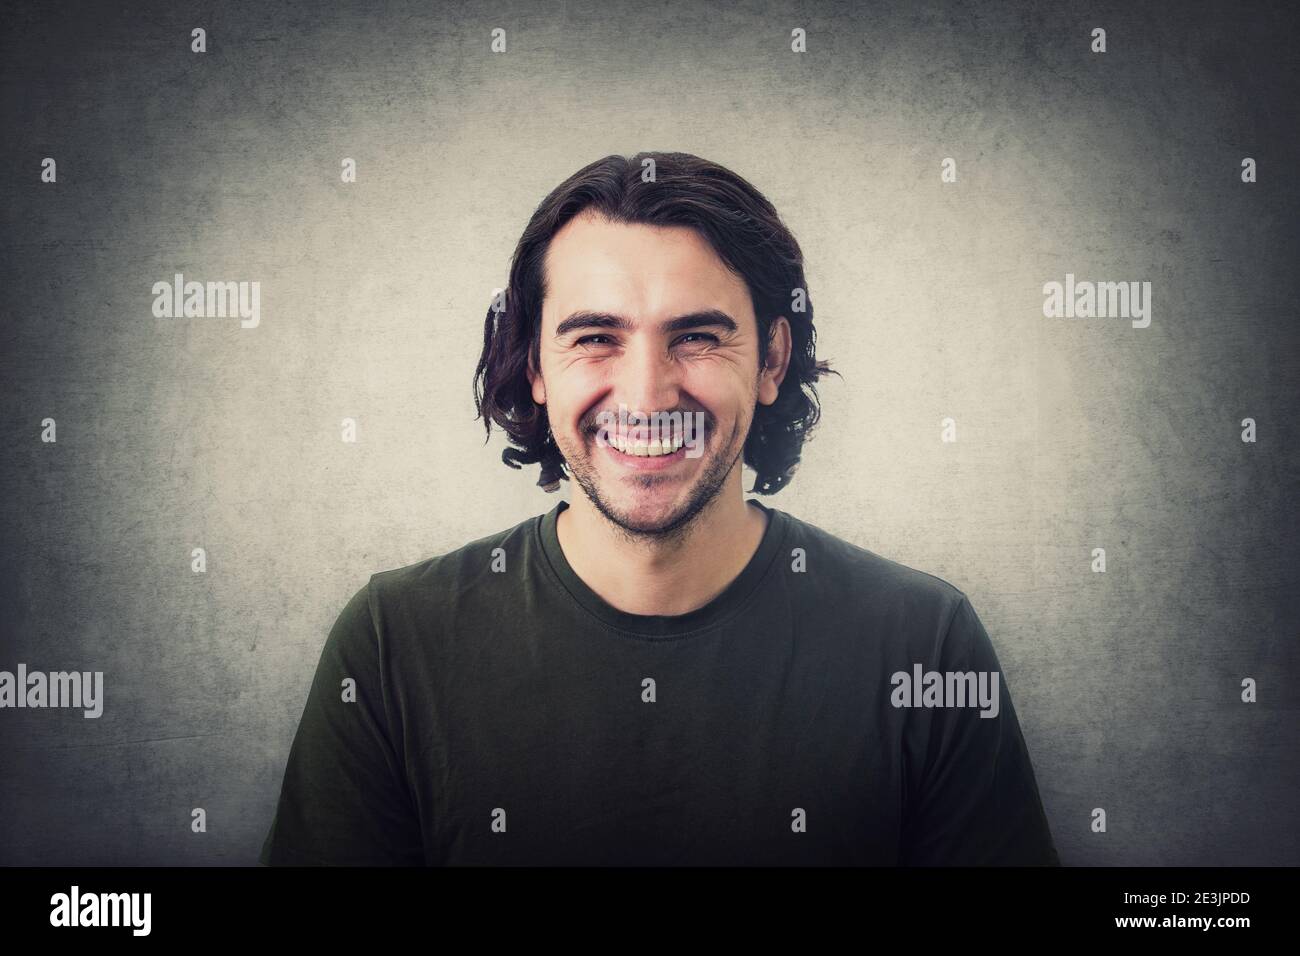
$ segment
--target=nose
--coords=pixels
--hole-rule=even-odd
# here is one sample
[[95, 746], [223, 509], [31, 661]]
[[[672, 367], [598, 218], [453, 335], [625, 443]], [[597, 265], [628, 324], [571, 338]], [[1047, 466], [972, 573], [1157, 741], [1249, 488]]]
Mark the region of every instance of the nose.
[[635, 335], [621, 357], [615, 373], [614, 400], [627, 406], [629, 413], [650, 414], [657, 411], [669, 411], [678, 408], [684, 372], [681, 364], [672, 353], [669, 346], [661, 339]]

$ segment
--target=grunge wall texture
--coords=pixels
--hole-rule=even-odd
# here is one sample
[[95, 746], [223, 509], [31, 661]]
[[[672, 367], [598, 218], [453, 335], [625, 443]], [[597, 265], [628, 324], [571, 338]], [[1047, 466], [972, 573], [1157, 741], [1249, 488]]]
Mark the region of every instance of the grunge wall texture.
[[[769, 195], [804, 247], [821, 355], [845, 376], [821, 385], [824, 415], [792, 486], [765, 502], [965, 589], [994, 639], [1065, 864], [1300, 864], [1298, 457], [1297, 31], [1289, 3], [1083, 4], [853, 3], [576, 3], [198, 3], [5, 5], [0, 50], [3, 83], [0, 479], [0, 669], [103, 670], [106, 702], [98, 720], [65, 710], [0, 710], [0, 862], [12, 864], [252, 864], [270, 820], [289, 746], [325, 634], [345, 601], [372, 573], [447, 551], [554, 506], [530, 470], [506, 469], [498, 430], [486, 448], [469, 387], [487, 305], [529, 214], [551, 187], [594, 158], [646, 149], [690, 151], [733, 168]], [[260, 282], [259, 327], [228, 318], [154, 318], [151, 286], [173, 278]], [[1152, 282], [1152, 322], [1045, 317], [1043, 285], [1081, 280]], [[492, 28], [506, 29], [507, 52], [489, 52]], [[358, 421], [357, 443], [339, 439], [345, 417]], [[191, 52], [193, 28], [207, 30], [207, 53]], [[793, 28], [807, 30], [807, 53], [791, 52]], [[343, 158], [356, 159], [357, 182], [340, 182]], [[1107, 832], [1091, 832], [1093, 808], [1106, 809]], [[1243, 678], [1257, 681], [1257, 703], [1241, 701]], [[44, 158], [57, 160], [57, 182], [41, 182]], [[195, 807], [207, 811], [207, 833], [190, 830]], [[206, 549], [206, 573], [190, 570], [194, 547]], [[1093, 28], [1106, 29], [1106, 53], [1091, 51]], [[1256, 160], [1257, 182], [1242, 182], [1242, 159]], [[941, 442], [942, 419], [955, 420], [957, 442]], [[57, 442], [41, 441], [43, 419], [56, 420]]]

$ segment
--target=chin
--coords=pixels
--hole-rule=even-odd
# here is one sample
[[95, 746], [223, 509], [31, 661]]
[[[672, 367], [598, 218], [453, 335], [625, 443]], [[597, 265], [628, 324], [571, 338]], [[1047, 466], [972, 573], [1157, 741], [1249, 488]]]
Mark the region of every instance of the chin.
[[677, 492], [638, 491], [630, 489], [622, 489], [611, 495], [604, 495], [604, 500], [610, 505], [612, 510], [630, 524], [647, 526], [664, 524], [675, 518], [685, 506], [689, 497], [686, 493], [687, 489]]
[[683, 496], [675, 493], [670, 495], [653, 492], [625, 492], [604, 498], [629, 518], [645, 520], [666, 519], [673, 516], [684, 504]]

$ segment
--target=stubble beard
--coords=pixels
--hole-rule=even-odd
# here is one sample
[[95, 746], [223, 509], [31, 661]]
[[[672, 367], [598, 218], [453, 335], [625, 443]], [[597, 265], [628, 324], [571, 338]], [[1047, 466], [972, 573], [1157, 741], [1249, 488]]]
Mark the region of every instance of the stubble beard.
[[[650, 522], [637, 522], [615, 508], [600, 492], [597, 470], [592, 464], [586, 448], [597, 447], [593, 435], [580, 455], [569, 455], [561, 448], [572, 477], [590, 501], [617, 532], [629, 541], [682, 541], [687, 537], [698, 519], [717, 501], [729, 475], [743, 454], [744, 441], [731, 453], [739, 427], [737, 422], [724, 448], [713, 453], [702, 473], [694, 480], [686, 501], [661, 520]], [[628, 483], [630, 487], [651, 487], [664, 481], [663, 477], [653, 474], [639, 475], [633, 474]], [[707, 448], [710, 439], [717, 439], [716, 431], [710, 426], [701, 438]]]

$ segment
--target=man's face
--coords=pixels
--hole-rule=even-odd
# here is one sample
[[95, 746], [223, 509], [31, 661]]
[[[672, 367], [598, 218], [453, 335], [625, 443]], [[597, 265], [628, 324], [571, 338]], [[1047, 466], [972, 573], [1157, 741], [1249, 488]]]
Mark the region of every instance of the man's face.
[[[574, 218], [552, 239], [545, 262], [547, 294], [542, 307], [541, 375], [530, 372], [534, 400], [547, 407], [552, 433], [575, 481], [607, 519], [634, 535], [678, 535], [734, 478], [738, 484], [744, 443], [751, 425], [756, 400], [768, 405], [776, 398], [781, 376], [760, 372], [758, 331], [750, 296], [743, 280], [730, 273], [706, 242], [690, 228], [617, 224], [586, 214]], [[686, 438], [699, 446], [661, 457], [627, 455], [599, 439], [602, 412], [616, 431], [621, 405], [627, 414], [681, 413], [674, 419], [704, 426]], [[661, 324], [686, 316], [697, 317], [665, 330]], [[610, 317], [622, 319], [623, 327], [611, 326]]]

